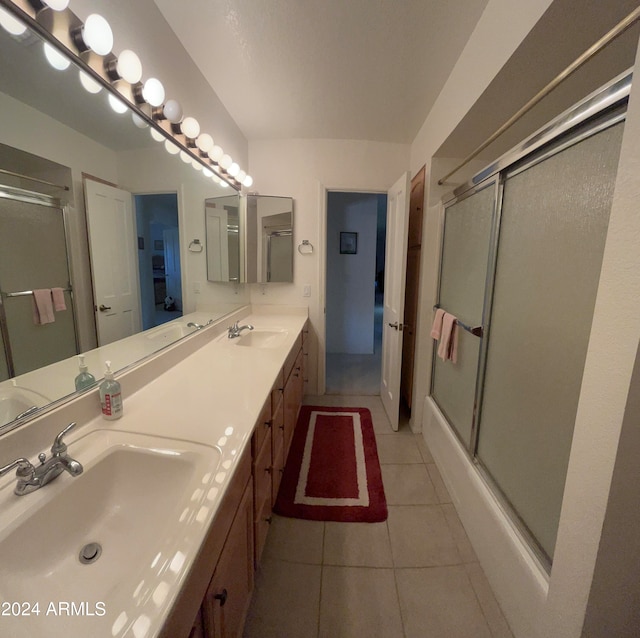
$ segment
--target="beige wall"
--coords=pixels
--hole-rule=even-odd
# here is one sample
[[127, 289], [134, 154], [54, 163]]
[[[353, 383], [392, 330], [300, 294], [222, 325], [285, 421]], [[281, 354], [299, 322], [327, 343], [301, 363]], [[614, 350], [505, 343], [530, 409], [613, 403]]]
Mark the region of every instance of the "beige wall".
[[[326, 201], [325, 190], [346, 190], [368, 192], [386, 192], [409, 166], [409, 145], [349, 140], [270, 140], [251, 142], [249, 148], [251, 172], [255, 179], [254, 188], [264, 195], [291, 196], [294, 200], [294, 284], [251, 285], [251, 299], [253, 303], [298, 306], [308, 306], [312, 327], [312, 345], [310, 353], [307, 391], [313, 395], [318, 391], [318, 368], [323, 365], [323, 356], [318, 357], [318, 352], [324, 352], [324, 273], [325, 233], [324, 220]], [[315, 247], [312, 255], [301, 255], [296, 249], [303, 239], [309, 240]], [[304, 284], [311, 284], [311, 298], [302, 297]]]

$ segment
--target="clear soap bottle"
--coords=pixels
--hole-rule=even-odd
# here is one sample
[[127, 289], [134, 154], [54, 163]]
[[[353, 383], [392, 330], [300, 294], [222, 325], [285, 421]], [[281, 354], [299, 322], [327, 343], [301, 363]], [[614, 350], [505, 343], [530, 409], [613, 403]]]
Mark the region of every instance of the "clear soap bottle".
[[92, 374], [88, 372], [88, 367], [85, 362], [85, 358], [83, 354], [78, 356], [79, 364], [79, 374], [75, 378], [75, 385], [76, 391], [80, 391], [85, 389], [91, 387], [96, 384], [96, 379]]
[[114, 420], [120, 418], [123, 413], [123, 406], [120, 383], [114, 379], [114, 375], [111, 369], [111, 361], [105, 361], [106, 368], [103, 380], [99, 387], [102, 412], [103, 417], [108, 420]]

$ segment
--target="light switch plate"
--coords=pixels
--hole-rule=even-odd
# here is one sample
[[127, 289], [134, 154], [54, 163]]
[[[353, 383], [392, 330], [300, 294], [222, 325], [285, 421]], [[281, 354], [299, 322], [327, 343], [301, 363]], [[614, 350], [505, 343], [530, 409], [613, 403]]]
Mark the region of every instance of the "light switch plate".
[[303, 297], [310, 297], [311, 295], [311, 287], [309, 284], [305, 284], [303, 287]]
[[193, 284], [193, 288], [194, 294], [200, 294], [201, 292], [201, 282], [197, 281], [196, 280]]

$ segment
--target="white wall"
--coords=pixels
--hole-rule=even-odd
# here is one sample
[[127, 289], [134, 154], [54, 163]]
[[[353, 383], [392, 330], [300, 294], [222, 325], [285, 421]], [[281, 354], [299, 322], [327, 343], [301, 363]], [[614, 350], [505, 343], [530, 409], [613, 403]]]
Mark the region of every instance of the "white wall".
[[[295, 306], [308, 305], [311, 324], [311, 345], [310, 349], [307, 392], [314, 395], [318, 390], [318, 367], [325, 363], [318, 359], [318, 347], [324, 353], [324, 297], [325, 219], [326, 190], [348, 190], [364, 192], [385, 192], [409, 166], [409, 145], [349, 140], [294, 140], [251, 141], [249, 148], [250, 170], [255, 179], [254, 188], [264, 195], [290, 196], [294, 198], [294, 248], [305, 238], [314, 245], [313, 255], [302, 255], [294, 249], [294, 284], [252, 285], [251, 302]], [[303, 298], [303, 284], [311, 284], [311, 297]]]
[[[350, 193], [331, 193], [327, 213], [326, 341], [327, 353], [374, 354], [374, 324], [377, 211], [377, 196], [361, 196], [355, 201]], [[357, 232], [357, 254], [340, 254], [340, 232]]]

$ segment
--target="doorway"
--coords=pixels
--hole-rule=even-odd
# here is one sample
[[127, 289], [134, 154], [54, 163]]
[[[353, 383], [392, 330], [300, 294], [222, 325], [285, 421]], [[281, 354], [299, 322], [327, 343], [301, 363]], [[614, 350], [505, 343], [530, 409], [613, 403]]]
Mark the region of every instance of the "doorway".
[[137, 230], [138, 256], [143, 329], [145, 330], [165, 323], [181, 316], [183, 308], [182, 298], [178, 219], [177, 193], [134, 195]]
[[387, 195], [378, 193], [327, 191], [326, 302], [326, 394], [378, 395], [380, 388], [386, 230]]

